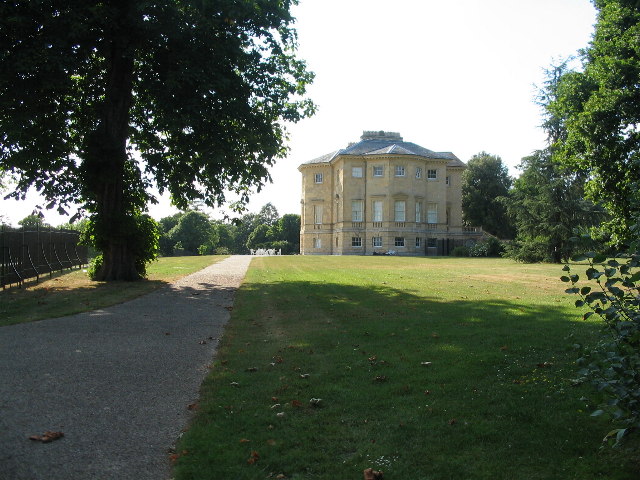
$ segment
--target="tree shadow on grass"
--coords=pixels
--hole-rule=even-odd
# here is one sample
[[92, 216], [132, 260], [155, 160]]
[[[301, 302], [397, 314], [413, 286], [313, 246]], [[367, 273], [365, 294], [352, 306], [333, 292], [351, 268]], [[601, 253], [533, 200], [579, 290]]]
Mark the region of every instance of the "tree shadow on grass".
[[[250, 431], [252, 445], [276, 437], [273, 447], [261, 446], [262, 461], [271, 471], [304, 472], [305, 478], [350, 478], [377, 458], [395, 458], [391, 472], [395, 478], [531, 479], [536, 478], [631, 478], [623, 457], [614, 469], [597, 454], [598, 444], [607, 427], [605, 421], [590, 419], [579, 399], [587, 388], [569, 386], [576, 369], [571, 343], [593, 341], [598, 327], [596, 322], [584, 322], [563, 304], [553, 305], [544, 297], [519, 301], [500, 298], [501, 292], [488, 293], [476, 300], [445, 298], [383, 285], [357, 285], [317, 281], [281, 281], [244, 284], [237, 294], [233, 320], [229, 326], [223, 348], [224, 364], [217, 367], [208, 391], [213, 392], [210, 410], [216, 413], [215, 422], [204, 422], [207, 438], [243, 436]], [[216, 447], [196, 447], [212, 457], [201, 462], [219, 465], [220, 471], [208, 473], [230, 477], [237, 474], [233, 462], [228, 467]], [[242, 405], [243, 416], [221, 415], [219, 405]], [[286, 412], [285, 421], [276, 418], [268, 398], [276, 398]], [[310, 397], [323, 398], [324, 408], [316, 410], [305, 405]], [[198, 469], [198, 457], [190, 455], [189, 461]], [[233, 451], [237, 442], [224, 447]], [[298, 401], [298, 407], [285, 408]], [[227, 387], [237, 381], [236, 389]]]

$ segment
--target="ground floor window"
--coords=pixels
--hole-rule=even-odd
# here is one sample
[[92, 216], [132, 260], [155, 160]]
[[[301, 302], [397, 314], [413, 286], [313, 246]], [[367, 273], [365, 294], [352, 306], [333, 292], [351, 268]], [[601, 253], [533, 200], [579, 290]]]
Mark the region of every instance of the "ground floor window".
[[395, 237], [395, 241], [394, 245], [397, 247], [404, 247], [405, 245], [405, 241], [404, 237]]
[[427, 247], [430, 248], [436, 248], [437, 246], [437, 239], [435, 238], [428, 238], [427, 241]]
[[362, 245], [362, 238], [360, 237], [352, 237], [352, 247], [361, 247]]
[[321, 239], [319, 238], [313, 238], [313, 248], [321, 248]]
[[372, 239], [372, 243], [373, 247], [382, 247], [382, 237], [373, 237]]
[[417, 248], [421, 247], [422, 244], [421, 239], [420, 237], [416, 237], [415, 242], [415, 247]]

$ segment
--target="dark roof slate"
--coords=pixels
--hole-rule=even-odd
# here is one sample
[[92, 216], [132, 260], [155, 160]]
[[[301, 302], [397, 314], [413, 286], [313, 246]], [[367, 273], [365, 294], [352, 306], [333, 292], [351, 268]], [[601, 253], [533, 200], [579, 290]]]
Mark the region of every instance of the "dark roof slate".
[[435, 152], [411, 142], [398, 141], [397, 139], [390, 140], [380, 139], [364, 139], [345, 148], [303, 163], [302, 165], [329, 163], [339, 155], [386, 155], [390, 154], [403, 155], [413, 155], [436, 159], [449, 160], [447, 166], [454, 167], [465, 167], [466, 165], [461, 161], [451, 152]]

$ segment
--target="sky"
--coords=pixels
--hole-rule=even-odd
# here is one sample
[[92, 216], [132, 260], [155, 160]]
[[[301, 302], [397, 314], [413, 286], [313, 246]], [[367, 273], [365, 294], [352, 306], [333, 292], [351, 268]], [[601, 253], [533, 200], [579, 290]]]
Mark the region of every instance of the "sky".
[[[314, 83], [308, 88], [308, 95], [318, 106], [317, 115], [289, 126], [289, 154], [271, 169], [272, 183], [251, 197], [248, 209], [255, 212], [270, 201], [281, 214], [300, 213], [301, 177], [297, 169], [301, 163], [347, 146], [349, 142], [358, 141], [364, 130], [381, 130], [399, 132], [405, 140], [435, 151], [451, 151], [464, 162], [481, 151], [500, 156], [514, 177], [521, 158], [545, 146], [545, 136], [541, 129], [541, 110], [535, 103], [536, 88], [544, 82], [544, 69], [586, 47], [592, 35], [596, 12], [590, 0], [302, 0], [293, 9], [299, 41], [298, 55], [316, 75]], [[13, 224], [30, 213], [40, 200], [34, 193], [26, 201], [0, 200], [0, 213]], [[158, 219], [177, 212], [164, 197], [159, 205], [150, 207], [151, 216]], [[45, 210], [45, 220], [54, 225], [65, 223], [68, 219]], [[214, 218], [222, 218], [223, 210], [205, 210]]]

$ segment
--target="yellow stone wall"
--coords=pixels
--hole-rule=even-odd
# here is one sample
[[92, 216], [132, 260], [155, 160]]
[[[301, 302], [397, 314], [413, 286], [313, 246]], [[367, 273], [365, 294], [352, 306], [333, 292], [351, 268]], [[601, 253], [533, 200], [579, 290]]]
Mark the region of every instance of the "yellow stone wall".
[[[427, 158], [414, 155], [347, 155], [338, 156], [329, 163], [316, 163], [304, 164], [299, 167], [302, 177], [301, 226], [301, 254], [369, 255], [375, 252], [395, 251], [400, 255], [416, 255], [435, 254], [435, 250], [426, 250], [428, 239], [462, 238], [461, 178], [463, 167], [447, 167], [448, 160]], [[354, 200], [363, 202], [363, 222], [352, 222], [352, 204]], [[395, 201], [405, 201], [405, 222], [396, 222], [394, 216]], [[437, 204], [437, 223], [427, 223], [428, 204]], [[382, 222], [374, 222], [374, 201], [382, 201]], [[362, 168], [362, 177], [353, 177], [353, 167]], [[382, 247], [373, 247], [373, 237], [381, 237]], [[315, 223], [318, 208], [322, 208], [322, 223]], [[405, 247], [395, 245], [396, 237], [404, 238]], [[396, 166], [404, 167], [404, 176], [396, 176]], [[427, 179], [429, 169], [437, 172], [436, 179]], [[420, 204], [420, 222], [416, 222], [416, 203]], [[361, 239], [361, 246], [352, 246], [353, 237]], [[382, 176], [373, 175], [376, 167], [382, 167]], [[316, 183], [318, 173], [322, 175], [322, 183]], [[417, 168], [421, 169], [420, 179], [415, 177]], [[416, 238], [420, 238], [420, 246], [416, 246]]]

